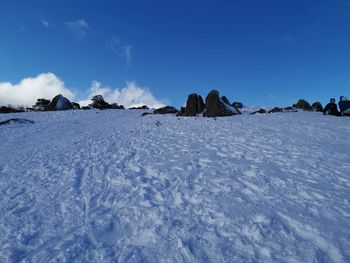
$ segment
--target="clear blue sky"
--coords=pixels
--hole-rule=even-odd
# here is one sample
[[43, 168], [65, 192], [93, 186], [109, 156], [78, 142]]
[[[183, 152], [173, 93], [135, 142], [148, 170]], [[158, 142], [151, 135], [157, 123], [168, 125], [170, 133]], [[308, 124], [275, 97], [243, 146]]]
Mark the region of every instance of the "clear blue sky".
[[205, 96], [214, 87], [231, 100], [256, 105], [289, 105], [298, 98], [305, 98], [311, 102], [318, 100], [325, 102], [331, 97], [350, 96], [350, 0], [267, 0], [223, 1], [177, 0], [112, 1], [66, 0], [46, 1], [0, 0], [0, 82], [8, 81], [15, 83], [25, 77], [34, 76], [44, 72], [53, 72], [69, 86], [83, 93], [90, 87], [91, 81], [96, 80], [111, 86], [123, 86], [126, 81], [135, 81], [141, 86], [148, 86], [157, 98], [168, 98], [173, 105], [181, 106], [190, 92], [197, 92]]

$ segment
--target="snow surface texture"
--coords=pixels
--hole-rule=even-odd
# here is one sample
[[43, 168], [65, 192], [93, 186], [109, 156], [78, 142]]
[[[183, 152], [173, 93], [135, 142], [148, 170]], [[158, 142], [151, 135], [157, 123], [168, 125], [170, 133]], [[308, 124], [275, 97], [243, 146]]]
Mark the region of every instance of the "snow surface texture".
[[174, 116], [154, 115], [139, 117], [143, 111], [117, 110], [93, 111], [44, 112], [0, 115], [0, 122], [17, 116], [32, 120], [34, 124], [15, 124], [0, 126], [0, 262], [116, 262], [295, 262], [350, 262], [350, 118], [341, 118], [306, 112], [259, 115], [243, 115], [221, 118], [178, 118]]

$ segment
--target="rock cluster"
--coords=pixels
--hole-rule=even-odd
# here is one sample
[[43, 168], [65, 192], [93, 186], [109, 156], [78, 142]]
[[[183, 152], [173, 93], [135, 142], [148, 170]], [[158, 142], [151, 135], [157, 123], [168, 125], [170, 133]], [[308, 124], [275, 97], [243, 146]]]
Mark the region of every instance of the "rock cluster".
[[198, 114], [203, 113], [204, 109], [205, 109], [205, 105], [203, 101], [203, 98], [195, 93], [189, 95], [186, 103], [186, 107], [184, 108], [183, 106], [181, 109], [177, 114], [177, 116], [195, 116]]

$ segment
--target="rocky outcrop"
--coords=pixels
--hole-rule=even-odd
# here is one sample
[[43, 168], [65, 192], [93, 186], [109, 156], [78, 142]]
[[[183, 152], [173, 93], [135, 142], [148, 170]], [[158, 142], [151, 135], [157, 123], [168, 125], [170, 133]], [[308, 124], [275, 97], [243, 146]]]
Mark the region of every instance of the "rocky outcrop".
[[311, 107], [311, 111], [316, 112], [323, 112], [323, 107], [321, 103], [320, 102], [316, 102], [314, 103], [313, 103]]
[[268, 112], [268, 113], [272, 113], [283, 112], [283, 109], [278, 107], [275, 107], [269, 111]]
[[263, 114], [267, 113], [266, 110], [261, 108], [261, 109], [258, 110], [251, 113], [249, 114], [252, 115], [259, 114]]
[[145, 105], [137, 107], [135, 107], [128, 108], [133, 110], [135, 109], [137, 109], [148, 110], [149, 108], [149, 107]]
[[73, 109], [73, 106], [69, 100], [62, 95], [60, 94], [56, 96], [52, 99], [52, 100], [48, 107], [48, 110], [52, 111], [56, 111], [67, 110]]
[[226, 96], [222, 96], [221, 99], [225, 104], [231, 105], [231, 104], [227, 97]]
[[242, 109], [244, 107], [243, 103], [239, 102], [233, 102], [232, 105], [234, 107], [237, 109]]
[[153, 111], [154, 114], [173, 114], [178, 113], [178, 110], [174, 107], [170, 106], [166, 106], [161, 108], [160, 108]]
[[225, 103], [220, 99], [219, 92], [216, 90], [212, 90], [208, 95], [206, 98], [205, 103], [206, 108], [203, 114], [203, 116], [208, 117], [215, 117], [232, 116], [238, 114], [237, 110], [233, 107], [232, 106]]
[[203, 100], [201, 96], [195, 93], [189, 95], [186, 103], [186, 107], [184, 108], [183, 106], [181, 109], [177, 114], [177, 116], [195, 116], [198, 114], [203, 112], [205, 107]]
[[302, 99], [301, 99], [294, 105], [293, 106], [293, 107], [306, 111], [310, 110], [311, 106], [310, 105], [306, 100]]
[[113, 109], [125, 109], [123, 105], [120, 105], [116, 103], [114, 103], [110, 104], [110, 107], [108, 108]]
[[74, 110], [81, 109], [80, 104], [79, 104], [75, 102], [71, 102], [72, 105]]

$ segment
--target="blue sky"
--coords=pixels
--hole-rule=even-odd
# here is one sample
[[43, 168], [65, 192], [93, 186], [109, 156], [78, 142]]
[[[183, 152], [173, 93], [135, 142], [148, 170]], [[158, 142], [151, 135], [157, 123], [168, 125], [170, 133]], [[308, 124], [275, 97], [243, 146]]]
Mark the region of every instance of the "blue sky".
[[0, 0], [0, 83], [9, 82], [15, 84], [28, 77], [34, 77], [42, 73], [52, 72], [83, 100], [88, 94], [93, 80], [113, 88], [125, 86], [126, 81], [133, 81], [142, 87], [148, 87], [155, 97], [178, 107], [184, 103], [189, 93], [196, 92], [206, 96], [211, 89], [216, 89], [233, 101], [241, 101], [249, 105], [286, 106], [302, 97], [312, 102], [318, 100], [324, 103], [331, 97], [350, 96], [350, 0], [337, 0], [209, 1], [190, 0], [166, 1], [87, 1], [74, 0], [38, 1]]

